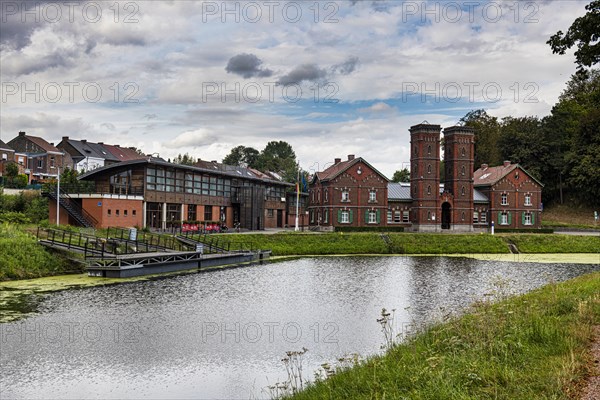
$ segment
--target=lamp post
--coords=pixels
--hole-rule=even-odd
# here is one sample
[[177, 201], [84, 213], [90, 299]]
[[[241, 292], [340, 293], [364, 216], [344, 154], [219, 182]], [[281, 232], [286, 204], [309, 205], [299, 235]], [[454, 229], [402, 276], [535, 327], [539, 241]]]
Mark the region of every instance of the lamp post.
[[58, 227], [60, 224], [60, 167], [57, 167], [58, 178], [57, 181], [57, 190], [56, 195], [57, 199], [56, 208], [56, 213], [57, 217], [56, 224]]

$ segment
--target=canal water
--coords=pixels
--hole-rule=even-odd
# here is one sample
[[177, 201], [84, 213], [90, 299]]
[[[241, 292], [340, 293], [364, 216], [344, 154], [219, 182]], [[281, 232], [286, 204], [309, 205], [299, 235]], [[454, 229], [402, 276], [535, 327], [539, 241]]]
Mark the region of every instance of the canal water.
[[475, 301], [493, 295], [522, 293], [551, 282], [565, 280], [600, 269], [598, 265], [514, 263], [438, 257], [324, 257], [300, 259], [241, 268], [105, 287], [65, 291], [45, 295], [38, 307], [38, 313], [18, 322], [0, 324], [0, 398], [71, 398], [155, 398], [159, 399], [212, 398], [242, 399], [269, 398], [268, 386], [285, 380], [287, 376], [282, 360], [286, 352], [306, 348], [303, 364], [304, 378], [311, 378], [320, 365], [354, 353], [365, 356], [380, 352], [385, 339], [377, 320], [382, 308], [395, 309], [394, 328], [397, 333], [406, 332], [414, 325], [434, 322], [450, 313], [459, 313]]

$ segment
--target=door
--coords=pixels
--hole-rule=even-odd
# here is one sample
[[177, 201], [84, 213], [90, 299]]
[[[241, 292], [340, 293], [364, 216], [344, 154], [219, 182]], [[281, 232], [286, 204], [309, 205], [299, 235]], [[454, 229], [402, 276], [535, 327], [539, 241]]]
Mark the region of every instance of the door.
[[441, 225], [442, 229], [450, 229], [451, 223], [451, 208], [450, 203], [446, 202], [442, 204], [442, 218]]
[[277, 210], [277, 228], [283, 228], [283, 210]]

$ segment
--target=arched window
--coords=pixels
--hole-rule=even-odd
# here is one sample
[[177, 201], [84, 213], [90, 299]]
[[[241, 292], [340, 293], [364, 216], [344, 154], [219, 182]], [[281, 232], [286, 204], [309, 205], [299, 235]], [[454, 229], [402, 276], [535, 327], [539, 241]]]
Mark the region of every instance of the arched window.
[[431, 213], [429, 210], [427, 214], [427, 219], [430, 220], [431, 220]]
[[432, 170], [430, 163], [427, 168], [427, 173], [430, 174], [431, 174]]
[[461, 173], [464, 177], [466, 170], [465, 172], [465, 167], [464, 164], [461, 168]]
[[465, 157], [466, 153], [464, 146], [461, 150], [461, 156], [464, 157]]
[[430, 184], [427, 188], [427, 194], [430, 195], [431, 193], [431, 188]]
[[463, 222], [465, 219], [465, 212], [462, 212], [461, 219]]
[[427, 154], [430, 155], [431, 155], [431, 151], [432, 151], [431, 145], [428, 145]]
[[464, 196], [465, 194], [465, 189], [464, 185], [461, 189], [461, 195]]

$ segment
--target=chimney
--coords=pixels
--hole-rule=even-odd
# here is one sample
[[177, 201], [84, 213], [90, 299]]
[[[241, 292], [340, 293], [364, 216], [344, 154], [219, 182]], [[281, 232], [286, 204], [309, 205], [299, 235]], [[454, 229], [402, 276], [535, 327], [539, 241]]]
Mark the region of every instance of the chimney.
[[98, 142], [99, 145], [104, 145], [104, 142]]
[[481, 165], [481, 169], [484, 170], [488, 168], [488, 164], [484, 164], [486, 163], [482, 164]]
[[211, 160], [211, 163], [216, 164], [217, 162], [217, 160]]
[[54, 146], [54, 143], [52, 142], [49, 144], [52, 146]]
[[509, 167], [511, 165], [511, 161], [507, 160], [505, 160], [503, 164], [505, 168], [506, 167]]
[[87, 139], [83, 139], [82, 138], [81, 143], [86, 144], [87, 143]]
[[19, 134], [20, 137], [25, 136], [26, 133], [24, 131], [20, 131]]
[[118, 148], [120, 148], [120, 145], [118, 144], [113, 145]]
[[334, 165], [339, 163], [341, 162], [341, 158], [335, 158], [334, 161]]
[[64, 141], [68, 141], [69, 140], [69, 136], [63, 136], [62, 139]]
[[351, 161], [355, 159], [355, 155], [354, 154], [350, 154], [349, 156], [348, 154], [348, 161]]

